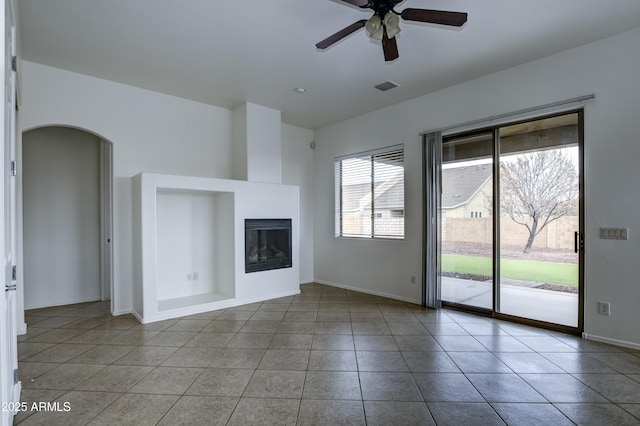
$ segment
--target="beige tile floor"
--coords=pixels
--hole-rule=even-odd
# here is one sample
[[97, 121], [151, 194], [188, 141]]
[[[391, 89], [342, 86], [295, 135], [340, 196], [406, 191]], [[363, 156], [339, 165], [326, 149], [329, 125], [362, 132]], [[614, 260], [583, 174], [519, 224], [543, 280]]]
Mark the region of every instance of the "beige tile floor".
[[71, 411], [31, 411], [19, 413], [14, 422], [24, 425], [262, 425], [266, 424], [331, 425], [462, 425], [469, 424], [552, 425], [579, 424], [610, 425], [640, 424], [640, 352], [528, 327], [448, 310], [436, 311], [388, 299], [316, 284], [301, 285], [301, 295], [145, 325], [129, 316], [111, 317], [106, 303], [90, 303], [27, 311], [28, 335], [19, 337], [19, 370], [25, 402], [67, 402]]

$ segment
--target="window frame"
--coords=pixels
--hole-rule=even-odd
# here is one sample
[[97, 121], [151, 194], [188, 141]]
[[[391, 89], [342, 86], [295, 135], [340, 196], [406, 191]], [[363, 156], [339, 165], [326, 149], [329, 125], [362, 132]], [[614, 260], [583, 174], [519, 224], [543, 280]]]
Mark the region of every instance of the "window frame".
[[[405, 154], [404, 144], [391, 145], [392, 146], [335, 157], [334, 162], [334, 184], [335, 188], [334, 201], [334, 237], [342, 239], [371, 240], [404, 240], [406, 235], [406, 198], [405, 183], [406, 177]], [[402, 197], [401, 202], [402, 206], [395, 207], [389, 210], [402, 210], [405, 214], [400, 218], [392, 218], [402, 220], [401, 231], [399, 235], [376, 233], [376, 219], [382, 219], [377, 214], [375, 207], [376, 196], [374, 184], [376, 180], [375, 165], [375, 157], [397, 154], [402, 168]], [[371, 163], [370, 172], [371, 175], [368, 181], [363, 183], [370, 185], [369, 193], [371, 196], [370, 205], [371, 213], [369, 219], [371, 232], [358, 234], [354, 233], [345, 233], [343, 227], [344, 218], [342, 209], [343, 205], [343, 161], [351, 159], [364, 159]]]

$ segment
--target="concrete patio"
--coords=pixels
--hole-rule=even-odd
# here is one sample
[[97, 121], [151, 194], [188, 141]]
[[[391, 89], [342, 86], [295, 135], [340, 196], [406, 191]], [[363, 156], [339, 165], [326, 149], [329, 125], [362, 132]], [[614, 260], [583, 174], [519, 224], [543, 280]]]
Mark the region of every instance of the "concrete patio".
[[[578, 294], [533, 288], [537, 283], [513, 280], [502, 280], [501, 286], [500, 309], [501, 313], [569, 326], [577, 327], [578, 315]], [[447, 277], [442, 277], [442, 300], [473, 306], [492, 309], [492, 283]]]

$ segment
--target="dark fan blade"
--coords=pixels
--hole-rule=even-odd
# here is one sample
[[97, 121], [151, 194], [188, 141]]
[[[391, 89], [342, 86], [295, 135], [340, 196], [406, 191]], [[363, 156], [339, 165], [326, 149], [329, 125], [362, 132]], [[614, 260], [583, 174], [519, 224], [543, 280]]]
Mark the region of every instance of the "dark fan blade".
[[453, 26], [460, 27], [467, 21], [467, 13], [424, 9], [408, 8], [401, 11], [401, 17], [406, 20]]
[[392, 61], [398, 58], [399, 56], [396, 39], [395, 37], [391, 38], [387, 37], [386, 27], [383, 34], [382, 44], [384, 55], [385, 61]]
[[330, 46], [344, 38], [352, 33], [365, 26], [366, 20], [363, 19], [352, 24], [316, 44], [316, 47], [320, 49], [325, 49]]
[[350, 4], [360, 7], [366, 7], [369, 3], [369, 1], [367, 0], [341, 0], [343, 1]]

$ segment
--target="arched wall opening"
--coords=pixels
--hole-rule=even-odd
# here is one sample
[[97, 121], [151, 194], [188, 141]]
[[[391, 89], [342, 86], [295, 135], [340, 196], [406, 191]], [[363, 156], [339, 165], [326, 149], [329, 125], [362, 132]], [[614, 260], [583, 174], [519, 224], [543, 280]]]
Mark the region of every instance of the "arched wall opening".
[[113, 291], [113, 256], [111, 240], [113, 223], [112, 166], [112, 143], [92, 132], [74, 127], [52, 125], [29, 129], [22, 133], [20, 202], [22, 214], [21, 235], [23, 274], [23, 293], [24, 309], [30, 309], [100, 300], [111, 300]]

